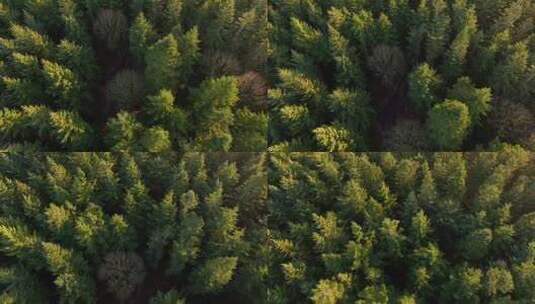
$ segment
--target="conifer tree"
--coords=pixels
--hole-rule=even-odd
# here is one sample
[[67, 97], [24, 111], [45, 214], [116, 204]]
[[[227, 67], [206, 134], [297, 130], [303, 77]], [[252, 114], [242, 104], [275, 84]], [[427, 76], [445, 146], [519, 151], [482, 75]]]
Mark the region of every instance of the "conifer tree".
[[[275, 299], [297, 301], [305, 297], [316, 302], [401, 303], [419, 301], [464, 301], [471, 302], [515, 299], [525, 301], [525, 289], [517, 290], [518, 284], [523, 287], [531, 282], [530, 269], [532, 247], [529, 243], [533, 236], [530, 213], [519, 217], [511, 216], [508, 197], [498, 195], [496, 205], [483, 212], [470, 205], [478, 191], [489, 192], [485, 186], [475, 181], [482, 177], [494, 180], [494, 171], [501, 167], [522, 166], [530, 177], [533, 173], [533, 165], [523, 164], [525, 149], [504, 145], [494, 153], [303, 153], [275, 154], [271, 157], [269, 182], [271, 215], [268, 224], [272, 235], [271, 290]], [[517, 178], [511, 175], [502, 177], [514, 186]], [[517, 245], [501, 246], [508, 236]], [[390, 198], [383, 203], [379, 196], [389, 192]], [[507, 227], [509, 222], [516, 222], [516, 228]]]
[[138, 62], [144, 62], [145, 55], [147, 50], [149, 46], [153, 41], [156, 34], [153, 28], [151, 23], [146, 19], [143, 13], [140, 13], [136, 18], [133, 24], [129, 30], [129, 45], [131, 52]]
[[[68, 111], [76, 122], [92, 130], [91, 141], [86, 140], [85, 135], [74, 135], [75, 130], [53, 132], [45, 128], [43, 111], [38, 115], [24, 117], [30, 127], [14, 136], [10, 129], [1, 133], [2, 149], [19, 149], [26, 146], [45, 151], [86, 150], [105, 150], [159, 151], [170, 149], [185, 151], [193, 150], [242, 151], [265, 150], [267, 134], [266, 72], [264, 68], [267, 60], [267, 7], [259, 1], [195, 1], [191, 0], [143, 1], [101, 1], [91, 0], [79, 2], [68, 0], [24, 1], [14, 2], [5, 0], [0, 2], [0, 59], [0, 112], [19, 117], [23, 106], [55, 112]], [[254, 75], [253, 98], [247, 93], [248, 89], [239, 82], [240, 93], [226, 112], [225, 117], [236, 116], [240, 110], [239, 120], [230, 119], [221, 127], [207, 128], [197, 117], [211, 116], [209, 108], [199, 108], [195, 96], [201, 84], [224, 77], [241, 78], [242, 75]], [[128, 114], [139, 122], [140, 126], [134, 140], [128, 140], [119, 149], [110, 138], [108, 126], [115, 125], [118, 113]], [[169, 91], [177, 100], [172, 110], [164, 115], [145, 109], [146, 101], [163, 91]], [[236, 147], [232, 147], [233, 136], [254, 137], [250, 142], [235, 141]], [[10, 126], [14, 118], [5, 118], [0, 124]], [[70, 131], [74, 138], [70, 142], [62, 139]], [[243, 132], [250, 127], [252, 132]]]
[[[471, 122], [467, 128], [462, 121], [464, 142], [462, 148], [467, 150], [492, 149], [493, 143], [499, 141], [531, 148], [535, 137], [525, 135], [524, 130], [532, 128], [533, 107], [520, 108], [532, 94], [533, 70], [529, 64], [534, 44], [529, 42], [534, 28], [529, 13], [533, 8], [529, 1], [509, 1], [493, 0], [491, 4], [480, 1], [452, 0], [333, 1], [327, 2], [311, 0], [302, 3], [271, 1], [269, 7], [270, 52], [269, 57], [271, 113], [268, 133], [269, 151], [304, 151], [325, 150], [325, 146], [352, 151], [367, 149], [382, 151], [395, 151], [449, 150], [453, 149], [436, 142], [450, 139], [436, 139], [446, 133], [426, 136], [421, 125], [431, 125], [430, 117], [433, 107], [447, 99], [463, 102], [469, 109]], [[328, 106], [330, 96], [341, 91], [357, 91], [369, 96], [370, 111], [356, 111], [352, 108], [340, 109], [334, 113]], [[367, 118], [359, 114], [359, 121], [370, 122], [370, 128], [365, 132], [357, 132], [337, 118], [350, 116], [355, 112], [368, 114]], [[504, 135], [502, 130], [509, 124], [505, 118], [522, 117], [515, 129], [523, 129], [516, 134]], [[505, 100], [516, 104], [506, 113], [498, 109]], [[322, 139], [314, 138], [312, 131], [323, 132]], [[318, 140], [324, 141], [323, 147], [318, 147]]]
[[[263, 299], [267, 283], [251, 272], [267, 258], [262, 239], [267, 240], [264, 227], [267, 195], [265, 159], [262, 155], [239, 154], [165, 153], [102, 153], [88, 153], [2, 154], [0, 161], [0, 299], [17, 303], [47, 302], [76, 303], [98, 303], [112, 300], [122, 303], [137, 301], [156, 303], [176, 303], [182, 301], [202, 302], [229, 294], [240, 302], [252, 298]], [[167, 287], [146, 285], [147, 280], [157, 277]], [[249, 286], [246, 291], [238, 286]], [[251, 200], [243, 203], [237, 199]]]
[[56, 63], [45, 60], [42, 60], [43, 70], [43, 76], [47, 85], [47, 93], [56, 99], [57, 105], [63, 108], [68, 108], [72, 109], [78, 107], [82, 93], [82, 88], [81, 88], [78, 80], [71, 70], [63, 67]]
[[148, 89], [152, 92], [156, 92], [163, 88], [176, 88], [178, 79], [177, 70], [180, 55], [176, 39], [170, 34], [156, 42], [148, 48], [145, 54], [145, 62], [146, 66], [145, 73], [145, 78], [147, 82]]
[[237, 80], [232, 77], [221, 77], [223, 78], [214, 79], [203, 83], [196, 94], [194, 104], [194, 109], [198, 110], [205, 109], [204, 113], [195, 111], [200, 114], [195, 117], [200, 127], [197, 131], [197, 136], [195, 142], [196, 149], [204, 151], [227, 151], [231, 148], [232, 142], [232, 136], [230, 133], [230, 125], [232, 125], [234, 118], [232, 110], [238, 100], [238, 93]]
[[481, 123], [481, 119], [487, 114], [490, 109], [490, 104], [492, 96], [491, 90], [488, 88], [477, 89], [468, 77], [463, 77], [458, 79], [456, 83], [448, 92], [448, 98], [462, 101], [467, 104], [469, 110], [472, 123], [477, 125]]
[[409, 75], [409, 98], [417, 110], [425, 112], [432, 108], [438, 101], [438, 93], [441, 84], [441, 80], [433, 69], [427, 64], [422, 64]]
[[447, 100], [442, 103], [435, 105], [429, 113], [428, 131], [430, 139], [434, 142], [435, 146], [440, 149], [453, 150], [459, 149], [465, 139], [471, 124], [468, 107], [462, 103], [456, 100]]
[[196, 293], [211, 293], [216, 292], [219, 290], [231, 280], [238, 261], [236, 257], [221, 257], [209, 260], [203, 265], [202, 265], [193, 272], [191, 278], [193, 291]]

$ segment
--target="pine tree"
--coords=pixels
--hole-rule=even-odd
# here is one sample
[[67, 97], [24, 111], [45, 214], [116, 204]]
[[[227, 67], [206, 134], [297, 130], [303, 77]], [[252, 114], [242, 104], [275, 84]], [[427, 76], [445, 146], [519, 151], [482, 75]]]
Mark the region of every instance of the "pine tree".
[[437, 195], [435, 183], [432, 173], [427, 162], [424, 162], [421, 168], [422, 176], [421, 184], [419, 189], [418, 196], [419, 201], [423, 204], [431, 204], [437, 199]]
[[321, 151], [338, 152], [352, 150], [358, 145], [354, 141], [351, 132], [342, 126], [322, 126], [313, 130], [314, 138], [317, 143], [317, 145]]
[[58, 287], [61, 301], [65, 303], [94, 303], [94, 295], [95, 283], [89, 275], [89, 269], [86, 261], [82, 256], [71, 250], [63, 248], [59, 245], [52, 243], [43, 243], [43, 251], [49, 269], [55, 276], [54, 284]]
[[143, 131], [139, 138], [138, 143], [135, 149], [139, 151], [156, 152], [162, 152], [170, 150], [172, 145], [169, 133], [168, 131], [160, 127], [152, 127]]
[[50, 42], [49, 42], [48, 38], [31, 29], [28, 27], [16, 24], [12, 24], [9, 29], [10, 33], [13, 37], [13, 49], [19, 52], [37, 56], [42, 58], [46, 58], [51, 50]]
[[499, 94], [510, 97], [516, 100], [521, 101], [529, 95], [531, 91], [531, 84], [528, 77], [533, 73], [528, 64], [529, 51], [525, 43], [520, 42], [513, 45], [505, 61], [496, 66], [492, 75], [493, 89]]
[[480, 301], [480, 291], [482, 287], [483, 272], [479, 269], [462, 265], [456, 270], [455, 274], [448, 283], [442, 295], [443, 298], [459, 301], [465, 301], [473, 303], [476, 303]]
[[170, 256], [171, 259], [170, 266], [168, 273], [174, 273], [178, 274], [182, 272], [186, 265], [190, 263], [198, 257], [200, 250], [201, 241], [203, 234], [204, 223], [203, 219], [196, 214], [192, 209], [196, 208], [197, 203], [197, 199], [193, 191], [189, 191], [181, 196], [180, 223], [177, 236], [173, 243]]
[[432, 108], [438, 101], [438, 95], [441, 85], [441, 79], [433, 69], [429, 65], [424, 63], [411, 72], [409, 76], [409, 91], [408, 96], [410, 101], [418, 111], [425, 112]]
[[305, 105], [285, 105], [280, 108], [278, 115], [280, 120], [285, 126], [287, 128], [291, 135], [296, 135], [305, 133], [311, 126], [312, 128], [313, 122], [310, 113], [309, 107]]
[[432, 176], [434, 179], [437, 192], [439, 198], [441, 197], [449, 199], [461, 200], [466, 191], [467, 177], [468, 172], [467, 165], [461, 154], [455, 153], [436, 153], [433, 158]]
[[505, 266], [500, 264], [495, 266], [488, 269], [485, 275], [485, 280], [484, 284], [485, 292], [488, 296], [492, 297], [500, 295], [505, 295], [511, 292], [514, 288], [514, 284], [513, 279], [511, 274]]
[[[179, 74], [181, 82], [186, 82], [191, 79], [196, 63], [197, 65], [201, 56], [201, 40], [200, 40], [198, 27], [194, 26], [178, 38], [178, 47], [180, 55], [179, 70]], [[175, 0], [173, 1], [179, 2], [179, 0]]]
[[265, 151], [267, 146], [267, 141], [268, 119], [267, 115], [262, 113], [258, 114], [249, 110], [248, 108], [242, 108], [244, 109], [237, 110], [235, 114], [235, 122], [231, 130], [233, 139], [232, 150], [237, 152], [242, 151], [256, 151], [258, 152]]
[[281, 83], [279, 87], [283, 90], [285, 96], [283, 97], [290, 99], [295, 99], [305, 101], [316, 101], [321, 93], [321, 89], [315, 81], [308, 78], [304, 75], [295, 71], [287, 69], [280, 69], [278, 72]]
[[[524, 261], [518, 265], [514, 266], [514, 275], [515, 295], [521, 298], [533, 298], [534, 293], [530, 286], [532, 286], [535, 281], [535, 260], [533, 255], [528, 254], [528, 255]], [[530, 247], [528, 248], [533, 248], [533, 243], [530, 243]]]
[[99, 71], [94, 52], [89, 46], [78, 44], [69, 40], [62, 40], [57, 47], [57, 52], [54, 57], [58, 64], [67, 68], [74, 72], [86, 81], [93, 81], [97, 75]]
[[333, 304], [337, 303], [342, 300], [344, 296], [345, 288], [343, 284], [333, 280], [321, 280], [316, 286], [313, 290], [313, 294], [311, 298], [313, 303], [320, 303]]
[[91, 146], [93, 141], [93, 132], [88, 124], [76, 113], [65, 111], [61, 111], [57, 112], [49, 112], [50, 135], [56, 139], [56, 141], [71, 150], [76, 151], [84, 150]]
[[442, 54], [445, 48], [450, 30], [450, 24], [451, 20], [447, 13], [447, 3], [443, 0], [436, 0], [434, 1], [421, 1], [422, 5], [426, 5], [422, 3], [429, 3], [430, 7], [426, 7], [429, 11], [429, 17], [427, 26], [425, 43], [426, 55], [426, 61], [432, 63]]
[[8, 256], [14, 256], [39, 269], [39, 266], [41, 261], [40, 252], [39, 253], [40, 240], [37, 235], [29, 230], [29, 228], [15, 221], [6, 219], [2, 219], [0, 230], [1, 251]]
[[448, 92], [448, 98], [462, 101], [467, 104], [470, 114], [471, 122], [476, 126], [481, 124], [482, 118], [486, 116], [490, 109], [491, 105], [492, 94], [490, 88], [485, 88], [477, 89], [468, 77], [460, 77], [455, 84]]
[[0, 117], [3, 123], [0, 126], [4, 138], [15, 139], [15, 140], [26, 139], [32, 136], [36, 136], [54, 149], [58, 149], [57, 146], [64, 148], [66, 150], [83, 150], [90, 146], [92, 141], [92, 131], [88, 125], [75, 113], [64, 111], [54, 112], [47, 108], [42, 106], [24, 106], [19, 110], [4, 109], [0, 114]]
[[482, 259], [488, 254], [491, 241], [493, 236], [492, 234], [492, 230], [488, 229], [481, 229], [473, 232], [464, 239], [461, 244], [460, 252], [463, 252], [463, 256], [468, 260], [472, 260], [476, 261]]
[[192, 291], [199, 294], [210, 293], [214, 293], [222, 288], [231, 281], [238, 261], [238, 257], [220, 257], [218, 258], [211, 259], [196, 269], [194, 271], [190, 277], [190, 280], [192, 284]]
[[180, 61], [180, 55], [177, 40], [170, 34], [151, 45], [145, 52], [145, 78], [149, 92], [153, 93], [158, 91], [161, 89], [174, 89], [178, 84], [178, 73], [177, 68]]
[[234, 117], [232, 110], [238, 100], [238, 93], [237, 80], [233, 77], [223, 77], [203, 82], [194, 97], [194, 111], [198, 114], [194, 117], [198, 123], [199, 129], [196, 131], [197, 135], [195, 141], [195, 145], [196, 149], [204, 151], [227, 151], [231, 148], [232, 142], [232, 137], [230, 133], [230, 128], [234, 122]]
[[5, 76], [0, 79], [4, 91], [3, 91], [1, 95], [5, 103], [7, 104], [19, 106], [31, 104], [35, 99], [39, 98], [45, 93], [42, 87], [30, 81], [17, 78], [13, 78]]
[[446, 56], [446, 60], [442, 67], [444, 75], [446, 79], [454, 79], [458, 77], [462, 74], [466, 60], [467, 55], [470, 42], [470, 30], [467, 28], [465, 28], [459, 32], [456, 37], [453, 41], [448, 50]]
[[174, 105], [175, 101], [175, 97], [171, 91], [163, 89], [156, 95], [147, 97], [147, 101], [144, 105], [145, 110], [148, 114], [148, 118], [151, 123], [165, 125], [166, 129], [171, 131], [171, 134], [181, 134], [185, 133], [187, 124], [186, 123], [186, 113], [182, 110]]
[[134, 57], [139, 63], [144, 63], [145, 55], [149, 47], [154, 41], [156, 34], [151, 24], [145, 17], [143, 13], [140, 13], [136, 18], [129, 30], [129, 44], [130, 50]]
[[453, 150], [459, 149], [464, 141], [471, 124], [468, 107], [464, 104], [456, 100], [447, 100], [442, 103], [435, 105], [429, 113], [429, 119], [427, 127], [430, 139], [433, 141], [435, 146], [440, 149]]
[[374, 112], [370, 104], [370, 99], [368, 95], [361, 91], [352, 91], [341, 89], [339, 89], [334, 91], [329, 97], [329, 110], [335, 115], [338, 122], [354, 132], [363, 134], [367, 133], [370, 128], [371, 122]]
[[137, 135], [142, 128], [142, 124], [137, 121], [132, 115], [127, 112], [119, 112], [115, 118], [111, 119], [108, 123], [108, 132], [105, 139], [106, 144], [110, 149], [112, 151], [127, 151], [131, 149], [136, 139]]
[[56, 63], [42, 59], [41, 63], [43, 66], [43, 76], [47, 84], [47, 92], [51, 97], [56, 99], [54, 103], [63, 108], [73, 109], [77, 108], [83, 95], [83, 89], [81, 84], [74, 73], [69, 69], [62, 66]]
[[298, 50], [309, 53], [314, 56], [320, 60], [326, 56], [326, 47], [325, 42], [322, 38], [321, 32], [305, 22], [296, 18], [292, 17], [290, 20], [290, 24], [292, 33], [293, 43]]
[[349, 46], [349, 40], [336, 29], [330, 25], [329, 30], [329, 48], [336, 66], [337, 71], [336, 75], [338, 85], [354, 85], [359, 88], [364, 88], [364, 77], [363, 72], [359, 64], [359, 60], [358, 56], [355, 56], [355, 51]]
[[[46, 302], [48, 295], [46, 291], [36, 274], [19, 266], [14, 266], [12, 267], [0, 269], [0, 284], [7, 287], [0, 296], [0, 299], [6, 303], [20, 303], [27, 304], [41, 302]], [[11, 299], [12, 302], [10, 302], [6, 299]]]
[[362, 290], [359, 294], [360, 299], [355, 302], [358, 304], [362, 304], [371, 302], [376, 303], [384, 304], [388, 303], [389, 299], [389, 295], [385, 285], [384, 284], [377, 286], [368, 286]]

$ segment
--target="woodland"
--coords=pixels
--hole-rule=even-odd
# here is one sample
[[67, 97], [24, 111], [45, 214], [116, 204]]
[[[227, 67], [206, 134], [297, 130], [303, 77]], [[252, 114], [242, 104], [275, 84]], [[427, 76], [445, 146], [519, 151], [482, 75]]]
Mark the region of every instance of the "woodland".
[[270, 291], [267, 303], [361, 304], [472, 303], [533, 303], [535, 293], [535, 156], [519, 147], [501, 146], [496, 153], [409, 153], [401, 155], [390, 153], [273, 153], [270, 159], [269, 178], [269, 228], [271, 232]]
[[285, 1], [269, 0], [269, 74], [273, 83], [268, 96], [270, 103], [269, 146], [271, 151], [467, 151], [491, 149], [490, 145], [502, 143], [519, 144], [533, 151], [535, 143], [535, 2], [528, 0], [328, 0]]
[[206, 154], [189, 153], [179, 156], [176, 152], [157, 155], [149, 153], [85, 153], [0, 154], [0, 304], [28, 304], [61, 303], [69, 304], [116, 303], [180, 304], [191, 303], [253, 303], [263, 287], [262, 280], [267, 264], [263, 255], [267, 243], [265, 223], [267, 183], [265, 154], [246, 153]]
[[74, 153], [0, 153], [0, 304], [81, 303], [122, 303], [183, 304], [187, 303], [344, 304], [490, 303], [532, 304], [535, 294], [535, 155], [518, 146], [500, 145], [491, 153], [324, 153], [320, 152], [259, 154], [251, 153]]
[[264, 75], [267, 46], [265, 1], [255, 0], [169, 0], [161, 1], [139, 0], [0, 0], [0, 150], [81, 151], [266, 151], [267, 141], [266, 81]]
[[535, 0], [0, 0], [0, 304], [447, 304], [535, 304]]

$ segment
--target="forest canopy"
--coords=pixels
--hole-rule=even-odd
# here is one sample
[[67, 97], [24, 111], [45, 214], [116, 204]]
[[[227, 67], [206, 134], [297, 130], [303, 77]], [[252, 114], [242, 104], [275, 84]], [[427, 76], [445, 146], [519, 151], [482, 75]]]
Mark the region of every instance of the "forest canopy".
[[266, 81], [264, 75], [267, 45], [267, 12], [265, 2], [258, 0], [171, 0], [157, 1], [89, 0], [85, 1], [63, 0], [0, 0], [0, 149], [14, 150], [79, 151], [264, 151], [267, 143]]
[[503, 142], [521, 145], [529, 149], [535, 149], [535, 2], [528, 0], [375, 0], [341, 1], [327, 0], [287, 1], [269, 0], [269, 72], [273, 85], [269, 92], [270, 108], [269, 143], [271, 151], [465, 151], [479, 149], [492, 149], [490, 145]]
[[165, 153], [90, 153], [0, 154], [0, 302], [8, 304], [63, 303], [141, 303], [158, 304], [233, 303], [285, 304], [296, 303], [331, 304], [490, 303], [529, 304], [535, 296], [535, 155], [518, 146], [501, 145], [492, 153], [277, 153], [265, 154], [243, 153]]
[[269, 303], [304, 303], [325, 304], [348, 303], [364, 304], [467, 303], [532, 303], [535, 295], [535, 155], [518, 147], [505, 146], [496, 153], [433, 153], [429, 154], [355, 153], [275, 153], [270, 156], [269, 177], [269, 214], [268, 225], [272, 234]]
[[188, 153], [182, 156], [173, 153], [156, 156], [149, 153], [119, 154], [100, 153], [0, 154], [0, 304], [85, 303], [140, 303], [161, 304], [241, 302], [250, 304], [257, 297], [263, 298], [261, 281], [267, 261], [262, 258], [262, 249], [267, 242], [265, 227], [267, 186], [265, 154], [248, 153], [206, 154]]

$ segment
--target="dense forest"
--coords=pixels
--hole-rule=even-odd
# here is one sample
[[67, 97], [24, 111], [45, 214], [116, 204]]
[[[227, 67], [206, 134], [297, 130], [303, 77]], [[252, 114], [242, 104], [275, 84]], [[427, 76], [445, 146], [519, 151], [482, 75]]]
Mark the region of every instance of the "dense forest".
[[518, 146], [499, 145], [494, 153], [324, 153], [320, 152], [259, 154], [251, 153], [163, 153], [8, 153], [0, 154], [0, 303], [138, 303], [161, 304], [210, 303], [322, 304], [365, 303], [397, 304], [424, 303], [533, 303], [535, 290], [535, 155]]
[[530, 0], [325, 0], [288, 1], [269, 0], [269, 73], [273, 83], [269, 92], [270, 108], [269, 143], [271, 151], [463, 151], [489, 148], [491, 144], [504, 143], [520, 144], [529, 149], [535, 149], [535, 3]]
[[205, 154], [187, 153], [181, 157], [173, 153], [157, 155], [147, 153], [121, 154], [99, 153], [18, 154], [0, 154], [0, 304], [85, 303], [140, 303], [163, 304], [206, 303], [253, 303], [256, 297], [261, 298], [262, 278], [267, 261], [261, 256], [268, 240], [265, 225], [267, 184], [265, 154], [248, 153]]
[[269, 303], [305, 303], [324, 304], [347, 303], [365, 304], [466, 303], [533, 303], [535, 294], [535, 155], [517, 147], [503, 146], [498, 153], [469, 153], [399, 154], [385, 153], [358, 154], [350, 153], [275, 153], [271, 156], [269, 174], [269, 224], [272, 244]]
[[425, 304], [535, 304], [535, 0], [0, 0], [0, 304]]
[[266, 105], [267, 83], [264, 76], [267, 51], [267, 12], [265, 0], [129, 0], [0, 0], [0, 150], [86, 151], [262, 151], [266, 149], [268, 119]]

